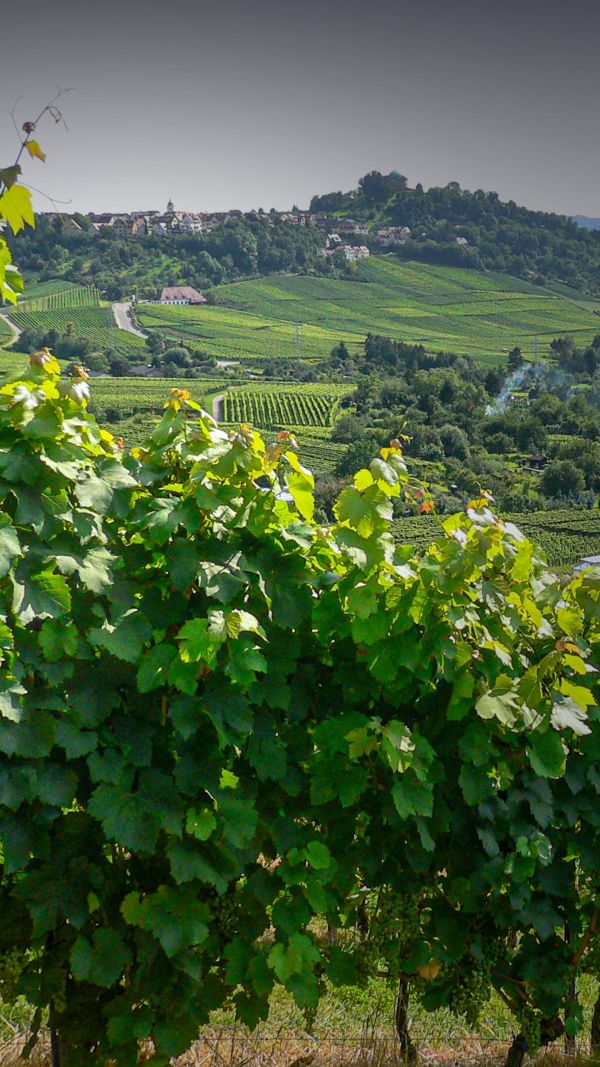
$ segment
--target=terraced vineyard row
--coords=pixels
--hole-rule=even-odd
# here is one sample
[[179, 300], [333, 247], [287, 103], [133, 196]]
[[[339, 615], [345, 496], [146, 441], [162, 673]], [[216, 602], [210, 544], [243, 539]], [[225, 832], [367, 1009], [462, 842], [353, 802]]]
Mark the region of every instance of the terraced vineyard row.
[[50, 279], [48, 280], [33, 283], [27, 282], [25, 291], [26, 295], [23, 302], [29, 301], [55, 293], [64, 292], [74, 288], [78, 288], [75, 283], [61, 279]]
[[[514, 523], [529, 537], [541, 546], [552, 566], [567, 567], [577, 563], [582, 556], [600, 554], [600, 511], [556, 510], [550, 511], [515, 513], [504, 517]], [[428, 545], [440, 535], [440, 525], [432, 515], [398, 519], [394, 527], [397, 539], [403, 543], [412, 544], [419, 552], [425, 551]]]
[[320, 439], [312, 437], [305, 437], [301, 433], [298, 440], [299, 446], [299, 457], [303, 465], [307, 467], [316, 475], [324, 475], [332, 473], [345, 451], [347, 446], [343, 444], [336, 443], [326, 439]]
[[260, 428], [269, 428], [281, 426], [294, 427], [314, 426], [323, 427], [331, 425], [339, 397], [336, 393], [325, 392], [283, 391], [253, 391], [244, 389], [227, 392], [224, 403], [224, 418], [226, 422], [237, 423], [249, 423]]
[[110, 308], [97, 305], [82, 305], [75, 307], [37, 311], [28, 310], [26, 305], [11, 313], [11, 319], [22, 329], [28, 329], [38, 332], [46, 332], [53, 329], [62, 335], [66, 333], [71, 324], [75, 335], [89, 340], [95, 349], [106, 349], [113, 348], [120, 352], [146, 352], [145, 340], [117, 328]]
[[54, 288], [46, 293], [41, 293], [25, 300], [18, 305], [19, 311], [34, 312], [40, 312], [88, 307], [100, 307], [100, 294], [96, 287], [69, 285], [58, 289]]

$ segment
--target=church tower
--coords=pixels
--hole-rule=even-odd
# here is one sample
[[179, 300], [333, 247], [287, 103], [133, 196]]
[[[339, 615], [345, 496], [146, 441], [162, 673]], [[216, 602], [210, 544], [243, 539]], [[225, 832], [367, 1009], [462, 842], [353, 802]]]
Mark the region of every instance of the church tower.
[[175, 211], [174, 204], [172, 200], [173, 199], [169, 199], [166, 210], [167, 213], [172, 213]]

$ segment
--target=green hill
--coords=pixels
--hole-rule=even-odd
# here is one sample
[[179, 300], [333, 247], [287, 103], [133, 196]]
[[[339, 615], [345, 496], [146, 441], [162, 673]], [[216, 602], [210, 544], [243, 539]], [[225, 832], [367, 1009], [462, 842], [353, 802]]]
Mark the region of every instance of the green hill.
[[426, 190], [418, 183], [415, 188], [399, 188], [395, 177], [374, 171], [360, 179], [358, 188], [347, 193], [337, 192], [313, 197], [309, 211], [369, 222], [372, 233], [384, 226], [408, 227], [410, 238], [400, 247], [403, 257], [439, 264], [470, 266], [506, 272], [527, 278], [554, 279], [596, 294], [600, 293], [600, 231], [583, 228], [571, 219], [557, 214], [531, 210], [512, 201], [503, 202], [496, 192], [463, 190], [457, 182]]
[[162, 307], [141, 304], [137, 316], [143, 327], [169, 336], [178, 335], [218, 357], [248, 360], [273, 357], [315, 359], [326, 356], [333, 344], [342, 339], [351, 347], [359, 346], [368, 332], [425, 345], [428, 349], [467, 354], [487, 362], [504, 360], [504, 353], [518, 344], [526, 355], [543, 354], [556, 335], [571, 334], [586, 344], [600, 331], [600, 305], [585, 298], [570, 297], [507, 275], [482, 273], [472, 270], [401, 261], [393, 257], [374, 257], [357, 265], [353, 280], [308, 276], [273, 276], [216, 287], [213, 292], [222, 307]]

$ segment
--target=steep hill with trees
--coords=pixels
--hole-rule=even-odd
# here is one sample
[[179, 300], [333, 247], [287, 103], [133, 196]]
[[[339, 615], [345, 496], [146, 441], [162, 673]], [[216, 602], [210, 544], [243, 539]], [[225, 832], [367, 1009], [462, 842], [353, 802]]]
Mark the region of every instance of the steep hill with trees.
[[[393, 180], [374, 171], [360, 179], [358, 190], [345, 193], [339, 192], [313, 197], [310, 206], [311, 212], [325, 212], [371, 222], [374, 226], [408, 226], [413, 236], [402, 247], [402, 254], [411, 259], [504, 271], [526, 277], [553, 279], [596, 293], [600, 291], [600, 231], [584, 229], [567, 217], [528, 209], [511, 201], [503, 202], [495, 192], [463, 190], [457, 182], [426, 190], [418, 183], [414, 189], [398, 190]], [[464, 238], [468, 244], [457, 244], [457, 238]]]

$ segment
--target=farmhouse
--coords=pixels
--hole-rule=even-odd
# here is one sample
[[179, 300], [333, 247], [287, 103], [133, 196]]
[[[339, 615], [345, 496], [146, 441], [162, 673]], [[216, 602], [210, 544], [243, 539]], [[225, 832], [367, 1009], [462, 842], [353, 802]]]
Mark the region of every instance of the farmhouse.
[[207, 302], [205, 297], [195, 289], [189, 286], [164, 287], [159, 298], [159, 303], [163, 304], [178, 305], [203, 304]]

